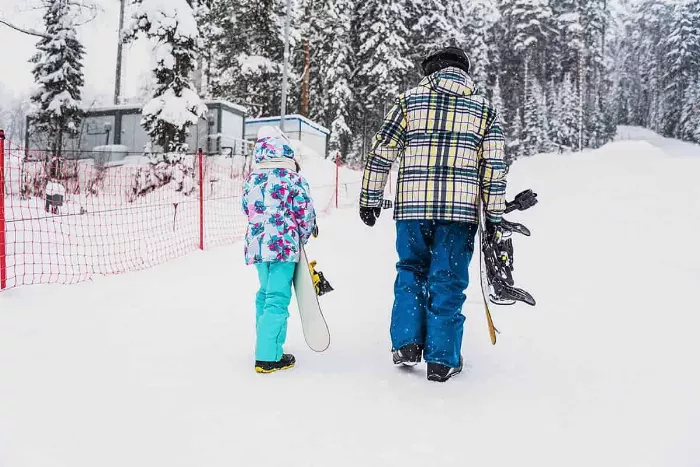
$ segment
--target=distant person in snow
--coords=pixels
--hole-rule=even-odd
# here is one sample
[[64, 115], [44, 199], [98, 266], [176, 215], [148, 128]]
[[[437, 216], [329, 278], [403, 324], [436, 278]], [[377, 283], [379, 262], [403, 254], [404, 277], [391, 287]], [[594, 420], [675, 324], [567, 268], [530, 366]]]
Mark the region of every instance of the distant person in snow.
[[421, 65], [426, 77], [417, 86], [398, 96], [375, 137], [365, 168], [360, 199], [360, 217], [367, 226], [373, 226], [380, 214], [387, 177], [393, 162], [400, 157], [394, 215], [396, 221], [398, 262], [390, 330], [394, 363], [412, 366], [426, 359], [428, 379], [441, 382], [460, 372], [463, 366], [461, 351], [464, 317], [461, 312], [469, 280], [468, 269], [472, 257], [478, 225], [478, 197], [482, 197], [487, 217], [487, 229], [492, 230], [500, 221], [505, 208], [506, 168], [504, 161], [504, 139], [496, 108], [483, 96], [475, 94], [475, 86], [470, 74], [470, 60], [466, 53], [459, 48], [449, 47], [428, 56]]
[[293, 355], [283, 353], [283, 345], [286, 339], [288, 310], [292, 294], [292, 283], [296, 264], [299, 260], [300, 247], [307, 243], [312, 234], [317, 235], [316, 216], [307, 181], [299, 174], [300, 168], [290, 143], [286, 136], [275, 127], [265, 126], [259, 130], [254, 150], [255, 166], [245, 183], [242, 208], [249, 220], [245, 240], [245, 262], [256, 267], [261, 286], [256, 297], [256, 325], [255, 370], [259, 373], [268, 373], [293, 367], [296, 361]]
[[61, 170], [61, 160], [57, 157], [53, 157], [48, 165], [49, 179], [48, 179], [45, 191], [45, 211], [54, 214], [59, 214], [59, 207], [63, 206], [65, 194], [65, 189], [60, 180]]

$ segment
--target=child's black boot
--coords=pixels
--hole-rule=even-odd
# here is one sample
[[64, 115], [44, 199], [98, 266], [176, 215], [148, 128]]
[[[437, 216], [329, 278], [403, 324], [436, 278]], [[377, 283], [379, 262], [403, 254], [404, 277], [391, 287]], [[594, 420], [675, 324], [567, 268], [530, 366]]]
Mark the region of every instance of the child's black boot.
[[276, 371], [289, 369], [295, 366], [295, 357], [291, 354], [283, 354], [282, 358], [278, 361], [264, 361], [256, 360], [255, 365], [255, 371], [258, 373], [271, 373]]

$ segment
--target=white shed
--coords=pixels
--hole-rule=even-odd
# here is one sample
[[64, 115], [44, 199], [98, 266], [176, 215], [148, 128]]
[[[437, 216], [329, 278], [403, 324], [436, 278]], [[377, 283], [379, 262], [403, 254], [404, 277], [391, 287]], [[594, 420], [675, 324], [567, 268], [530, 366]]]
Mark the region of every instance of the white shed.
[[[284, 122], [284, 132], [290, 139], [301, 141], [298, 147], [301, 152], [300, 156], [312, 156], [326, 158], [328, 153], [328, 138], [330, 130], [315, 122], [300, 115], [293, 114], [285, 117]], [[281, 120], [279, 116], [247, 119], [245, 125], [245, 138], [253, 141], [256, 139], [259, 128], [266, 125], [279, 126]]]

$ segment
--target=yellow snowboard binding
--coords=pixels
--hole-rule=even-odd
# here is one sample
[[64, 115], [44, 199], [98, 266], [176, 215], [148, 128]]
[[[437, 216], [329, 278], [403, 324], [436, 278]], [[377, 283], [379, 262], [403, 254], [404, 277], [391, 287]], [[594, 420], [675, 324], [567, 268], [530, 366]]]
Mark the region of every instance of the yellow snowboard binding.
[[312, 277], [313, 282], [315, 287], [317, 296], [321, 296], [329, 292], [334, 290], [330, 284], [325, 278], [322, 272], [315, 269], [317, 262], [315, 261], [309, 261], [309, 267]]

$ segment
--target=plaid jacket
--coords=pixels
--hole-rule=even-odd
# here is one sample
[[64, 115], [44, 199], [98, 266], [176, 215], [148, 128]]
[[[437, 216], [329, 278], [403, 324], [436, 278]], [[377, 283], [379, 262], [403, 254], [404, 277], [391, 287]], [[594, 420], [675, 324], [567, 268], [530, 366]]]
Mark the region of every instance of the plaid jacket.
[[393, 162], [400, 157], [400, 163], [394, 215], [395, 220], [421, 219], [444, 220], [478, 223], [478, 196], [480, 191], [486, 210], [487, 220], [499, 223], [505, 207], [506, 167], [504, 160], [504, 138], [495, 109], [485, 97], [474, 94], [474, 84], [470, 77], [460, 69], [449, 67], [426, 77], [414, 88], [399, 96], [375, 137], [364, 172], [360, 202], [362, 207], [377, 207], [381, 205], [389, 171]]

